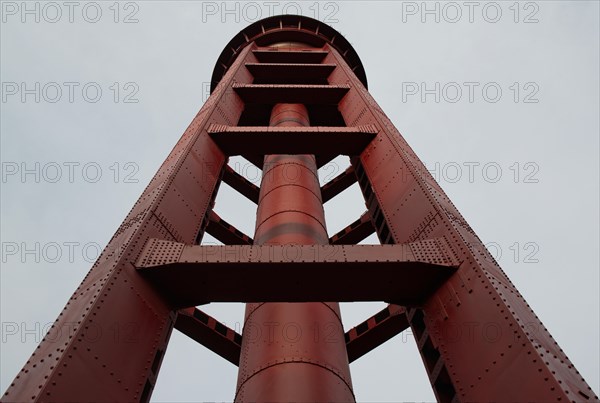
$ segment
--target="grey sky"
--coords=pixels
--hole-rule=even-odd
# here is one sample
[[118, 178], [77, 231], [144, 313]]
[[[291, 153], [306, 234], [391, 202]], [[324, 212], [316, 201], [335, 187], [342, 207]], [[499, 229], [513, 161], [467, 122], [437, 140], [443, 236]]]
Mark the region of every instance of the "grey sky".
[[[327, 21], [351, 42], [363, 61], [372, 94], [438, 181], [596, 393], [600, 390], [599, 227], [599, 5], [598, 1], [476, 2], [471, 10], [462, 3], [426, 3], [429, 10], [439, 9], [439, 23], [434, 14], [422, 14], [422, 2], [257, 2], [233, 3], [184, 1], [78, 2], [70, 20], [69, 9], [59, 1], [56, 9], [39, 2], [26, 3], [40, 15], [22, 13], [21, 2], [2, 2], [1, 32], [1, 149], [2, 171], [1, 217], [2, 267], [0, 274], [2, 339], [0, 357], [0, 392], [4, 392], [92, 264], [151, 178], [205, 100], [214, 64], [225, 44], [245, 25], [283, 10]], [[229, 401], [234, 396], [237, 368], [174, 331], [153, 397], [153, 401]], [[351, 365], [355, 393], [359, 401], [434, 400], [413, 337], [404, 333]], [[248, 234], [252, 234], [255, 212], [251, 204], [224, 186], [217, 201], [216, 212]], [[331, 234], [354, 220], [365, 210], [358, 190], [355, 186], [326, 205], [327, 222]], [[231, 327], [240, 327], [244, 308], [238, 304], [221, 304], [202, 308]], [[354, 326], [381, 308], [382, 304], [342, 304], [345, 328]], [[322, 178], [330, 178], [348, 164], [341, 158], [323, 169]], [[253, 176], [256, 172], [241, 160], [232, 161], [238, 172]], [[32, 91], [21, 98], [21, 82]], [[23, 167], [33, 171], [22, 178]]]

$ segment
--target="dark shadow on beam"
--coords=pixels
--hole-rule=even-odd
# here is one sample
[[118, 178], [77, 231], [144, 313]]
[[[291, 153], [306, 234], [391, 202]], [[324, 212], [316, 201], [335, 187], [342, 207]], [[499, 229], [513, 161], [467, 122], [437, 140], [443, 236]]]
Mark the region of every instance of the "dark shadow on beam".
[[175, 328], [187, 336], [196, 341], [230, 362], [235, 365], [239, 365], [239, 361], [241, 349], [242, 336], [233, 330], [224, 325], [200, 310], [192, 307], [192, 308], [181, 309], [177, 313]]
[[447, 247], [444, 240], [430, 240], [398, 245], [332, 245], [192, 246], [163, 240], [151, 239], [147, 243], [136, 264], [139, 273], [148, 279], [177, 307], [196, 306], [206, 301], [217, 302], [248, 302], [391, 301], [406, 306], [419, 306], [449, 278], [458, 266], [458, 262], [445, 254]]
[[366, 354], [408, 328], [409, 326], [405, 308], [397, 305], [390, 304], [385, 308], [360, 324], [346, 332], [345, 337], [347, 348], [349, 362], [352, 362]]
[[375, 232], [375, 228], [370, 217], [370, 213], [368, 212], [363, 213], [360, 218], [330, 238], [330, 244], [335, 245], [348, 245], [357, 244]]
[[226, 245], [252, 245], [253, 241], [249, 236], [236, 229], [235, 227], [219, 217], [213, 210], [209, 214], [209, 221], [206, 228], [206, 232], [221, 242]]

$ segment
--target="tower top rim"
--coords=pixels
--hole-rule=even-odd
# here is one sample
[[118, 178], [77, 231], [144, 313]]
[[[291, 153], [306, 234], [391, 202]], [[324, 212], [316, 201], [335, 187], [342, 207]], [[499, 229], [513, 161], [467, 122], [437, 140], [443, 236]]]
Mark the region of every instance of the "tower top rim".
[[330, 26], [318, 20], [308, 17], [290, 14], [274, 16], [259, 20], [246, 27], [231, 39], [218, 58], [213, 71], [211, 82], [211, 94], [226, 72], [236, 59], [242, 49], [255, 41], [260, 47], [275, 43], [289, 41], [303, 42], [318, 47], [328, 44], [337, 50], [362, 83], [367, 88], [366, 72], [358, 55], [351, 44], [336, 30]]

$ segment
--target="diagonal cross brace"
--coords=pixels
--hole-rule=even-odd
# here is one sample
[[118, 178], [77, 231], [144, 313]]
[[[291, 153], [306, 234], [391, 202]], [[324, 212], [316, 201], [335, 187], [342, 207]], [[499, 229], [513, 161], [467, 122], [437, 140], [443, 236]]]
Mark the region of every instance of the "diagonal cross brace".
[[345, 336], [348, 355], [348, 359], [350, 363], [361, 357], [405, 330], [410, 326], [406, 314], [406, 309], [400, 305], [390, 304], [388, 306], [355, 327], [346, 332]]
[[[175, 324], [175, 328], [184, 334], [238, 367], [242, 342], [242, 335], [213, 318], [197, 308], [192, 307], [179, 310]], [[355, 327], [345, 333], [345, 339], [349, 362], [352, 362], [389, 340], [409, 327], [405, 308], [391, 303], [385, 308]]]
[[257, 204], [259, 199], [259, 187], [249, 181], [243, 176], [236, 172], [233, 168], [228, 165], [224, 166], [223, 181], [237, 191], [253, 202]]
[[357, 244], [375, 232], [375, 228], [372, 222], [370, 212], [368, 211], [361, 215], [361, 217], [331, 237], [329, 241], [333, 245], [340, 245], [344, 244], [346, 245]]
[[233, 226], [224, 220], [213, 211], [209, 212], [209, 220], [206, 228], [206, 232], [218, 240], [226, 245], [251, 245], [253, 242], [252, 238], [243, 233]]
[[357, 182], [357, 178], [353, 166], [351, 166], [327, 183], [321, 187], [321, 193], [324, 204]]
[[239, 364], [242, 336], [197, 308], [193, 307], [179, 310], [177, 316], [175, 324], [175, 328], [192, 339], [198, 342], [235, 365]]

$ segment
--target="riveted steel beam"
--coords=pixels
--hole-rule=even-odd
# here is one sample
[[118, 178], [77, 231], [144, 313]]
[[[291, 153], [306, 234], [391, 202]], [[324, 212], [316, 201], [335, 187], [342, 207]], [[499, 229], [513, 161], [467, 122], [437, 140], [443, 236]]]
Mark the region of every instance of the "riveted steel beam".
[[243, 233], [220, 217], [212, 210], [209, 215], [209, 220], [206, 228], [206, 232], [218, 240], [226, 245], [251, 245], [253, 241], [249, 236]]
[[244, 196], [254, 203], [258, 203], [259, 192], [259, 188], [251, 182], [244, 177], [238, 173], [231, 167], [228, 164], [224, 169], [223, 177], [223, 181]]
[[324, 203], [330, 200], [357, 182], [357, 178], [354, 171], [354, 167], [351, 166], [327, 183], [321, 187], [321, 191], [323, 202]]
[[261, 49], [251, 51], [260, 63], [274, 63], [295, 64], [299, 63], [306, 64], [316, 64], [322, 62], [324, 58], [328, 55], [327, 51], [318, 50], [306, 51], [299, 51], [289, 50], [285, 51]]
[[194, 306], [206, 301], [219, 302], [307, 302], [330, 301], [389, 301], [408, 306], [418, 306], [455, 271], [459, 263], [443, 253], [443, 240], [430, 240], [401, 245], [279, 245], [249, 246], [208, 246], [188, 245], [160, 240], [151, 240], [146, 245], [136, 264], [139, 273], [162, 290], [173, 304], [180, 307]]
[[253, 155], [288, 154], [310, 154], [322, 156], [339, 155], [359, 155], [377, 134], [375, 126], [370, 125], [355, 127], [258, 127], [251, 126], [247, 127], [241, 127], [221, 125], [211, 125], [208, 130], [211, 137], [226, 155], [240, 155], [244, 156]]
[[174, 327], [185, 335], [198, 342], [212, 351], [235, 365], [239, 365], [242, 336], [236, 332], [197, 308], [192, 307], [179, 310], [176, 319]]
[[349, 362], [352, 362], [366, 354], [408, 328], [409, 324], [406, 315], [406, 309], [398, 305], [391, 304], [363, 322], [349, 330], [345, 335]]
[[246, 67], [251, 72], [254, 77], [256, 82], [257, 80], [264, 84], [274, 84], [278, 83], [297, 84], [317, 84], [326, 83], [327, 78], [335, 68], [336, 64], [320, 64], [286, 63], [246, 63]]
[[348, 226], [337, 233], [330, 238], [330, 243], [333, 245], [349, 245], [356, 244], [363, 240], [375, 232], [375, 228], [372, 222], [369, 211], [367, 211], [361, 215], [361, 217]]
[[351, 87], [345, 84], [321, 85], [289, 84], [255, 84], [235, 83], [231, 86], [237, 94], [241, 97], [244, 102], [249, 103], [275, 104], [278, 103], [300, 103], [308, 105], [323, 104], [338, 104]]

